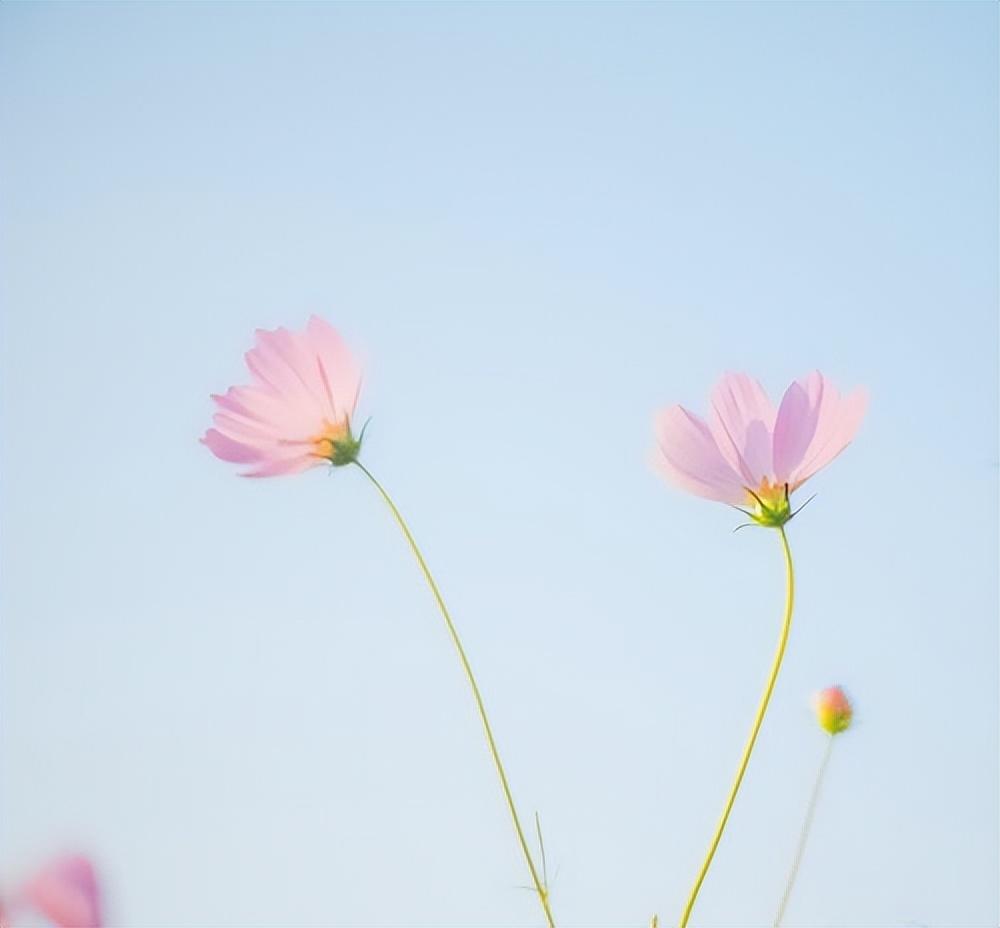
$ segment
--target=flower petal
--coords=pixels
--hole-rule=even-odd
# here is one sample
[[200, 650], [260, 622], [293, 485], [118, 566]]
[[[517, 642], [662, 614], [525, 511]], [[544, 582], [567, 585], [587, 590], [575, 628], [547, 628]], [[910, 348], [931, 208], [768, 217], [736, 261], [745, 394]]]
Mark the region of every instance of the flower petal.
[[316, 442], [307, 440], [283, 439], [275, 436], [254, 423], [225, 412], [218, 412], [213, 417], [213, 422], [217, 431], [225, 437], [243, 445], [256, 449], [263, 458], [286, 458], [312, 452]]
[[841, 398], [835, 388], [826, 381], [823, 394], [831, 393], [831, 401], [823, 403], [814, 437], [803, 457], [801, 464], [790, 477], [795, 486], [800, 485], [828, 464], [850, 444], [859, 428], [868, 406], [868, 395], [866, 390], [859, 388], [845, 398]]
[[232, 463], [245, 464], [258, 463], [266, 456], [259, 448], [241, 441], [236, 440], [222, 433], [216, 429], [209, 429], [201, 440], [216, 456], [225, 461]]
[[340, 418], [334, 410], [332, 401], [324, 381], [320, 375], [317, 359], [320, 352], [320, 346], [315, 339], [280, 328], [273, 332], [258, 332], [258, 339], [275, 355], [281, 358], [292, 372], [310, 400], [322, 410], [324, 416], [332, 423]]
[[779, 485], [790, 481], [790, 476], [800, 464], [816, 433], [824, 392], [824, 380], [818, 372], [801, 381], [793, 382], [785, 392], [778, 411], [773, 436], [773, 461], [775, 481]]
[[744, 503], [746, 499], [745, 482], [723, 456], [709, 428], [701, 419], [679, 405], [660, 411], [655, 420], [655, 433], [659, 452], [654, 459], [656, 466], [667, 479], [681, 488], [699, 496], [736, 505]]
[[313, 315], [307, 323], [306, 334], [316, 355], [317, 371], [325, 387], [330, 401], [338, 418], [353, 416], [362, 384], [362, 370], [336, 330], [320, 317]]
[[276, 444], [264, 445], [235, 440], [215, 429], [209, 429], [202, 440], [216, 456], [223, 460], [233, 463], [251, 465], [252, 469], [241, 474], [250, 477], [273, 476], [296, 473], [324, 463], [324, 459], [314, 454], [307, 448], [300, 446], [285, 446]]
[[710, 402], [711, 408], [710, 424], [712, 433], [723, 456], [733, 469], [741, 474], [746, 485], [757, 487], [763, 478], [770, 475], [772, 470], [772, 444], [771, 435], [775, 421], [774, 409], [766, 392], [757, 381], [742, 373], [726, 373], [712, 390]]
[[320, 422], [329, 415], [321, 398], [310, 391], [302, 373], [297, 368], [296, 364], [283, 353], [280, 346], [287, 344], [278, 332], [258, 330], [256, 334], [257, 345], [245, 354], [247, 366], [259, 384], [287, 402], [301, 408], [311, 410], [315, 419]]
[[65, 857], [57, 860], [49, 865], [23, 886], [20, 896], [57, 928], [100, 928], [102, 923], [100, 895], [92, 866], [84, 857]]
[[316, 404], [293, 401], [288, 396], [280, 396], [271, 389], [257, 385], [230, 388], [224, 396], [212, 397], [218, 405], [229, 412], [241, 415], [252, 421], [259, 421], [262, 427], [278, 437], [301, 439], [310, 438], [323, 430], [324, 425], [323, 416], [317, 413]]
[[259, 478], [289, 475], [302, 472], [312, 467], [324, 464], [325, 460], [314, 455], [302, 455], [297, 457], [284, 460], [278, 459], [272, 460], [255, 469], [242, 473], [241, 476], [249, 478]]

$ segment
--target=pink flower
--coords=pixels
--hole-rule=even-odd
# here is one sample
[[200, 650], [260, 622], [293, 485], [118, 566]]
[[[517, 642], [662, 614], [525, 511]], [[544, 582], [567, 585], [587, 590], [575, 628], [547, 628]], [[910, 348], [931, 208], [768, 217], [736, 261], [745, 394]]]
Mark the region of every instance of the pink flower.
[[249, 467], [242, 476], [263, 477], [299, 473], [311, 467], [327, 463], [342, 467], [356, 460], [363, 434], [355, 438], [351, 426], [362, 382], [361, 368], [335, 330], [322, 319], [313, 315], [302, 334], [283, 329], [256, 332], [256, 346], [244, 355], [253, 380], [249, 386], [231, 387], [225, 395], [212, 397], [219, 408], [213, 418], [214, 428], [208, 430], [202, 440], [218, 458]]
[[840, 686], [833, 686], [816, 693], [813, 699], [813, 706], [820, 724], [822, 728], [832, 735], [842, 732], [848, 728], [852, 720], [853, 710], [850, 701]]
[[[92, 865], [86, 858], [78, 856], [64, 856], [51, 862], [26, 882], [13, 897], [7, 910], [0, 914], [0, 925], [17, 925], [22, 916], [40, 915], [55, 928], [101, 928], [102, 923], [100, 894]], [[31, 917], [30, 923], [34, 924], [36, 919]]]
[[749, 515], [763, 525], [780, 526], [792, 516], [789, 495], [832, 460], [853, 440], [867, 407], [867, 394], [859, 389], [844, 398], [819, 371], [789, 385], [776, 411], [760, 384], [744, 374], [725, 374], [712, 391], [708, 423], [679, 405], [658, 412], [655, 422], [656, 445], [655, 466], [670, 482], [694, 494], [740, 507], [750, 506]]

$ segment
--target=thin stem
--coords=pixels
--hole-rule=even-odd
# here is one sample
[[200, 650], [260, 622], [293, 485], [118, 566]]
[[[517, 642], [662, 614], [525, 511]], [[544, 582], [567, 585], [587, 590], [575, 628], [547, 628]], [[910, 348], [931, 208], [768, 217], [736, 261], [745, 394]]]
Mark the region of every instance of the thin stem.
[[518, 816], [505, 770], [503, 766], [481, 694], [470, 664], [453, 621], [438, 587], [408, 526], [399, 510], [385, 489], [364, 465], [356, 460], [354, 462], [367, 477], [378, 491], [391, 511], [410, 547], [441, 612], [472, 692], [484, 730], [488, 746], [497, 771], [505, 800], [511, 816], [518, 841], [544, 912], [547, 925], [551, 928], [556, 928], [550, 907], [547, 888], [541, 880], [533, 859]]
[[776, 682], [788, 641], [794, 605], [794, 574], [792, 558], [784, 526], [778, 526], [786, 567], [786, 600], [784, 616], [778, 644], [764, 692], [760, 701], [750, 734], [743, 752], [739, 766], [721, 817], [684, 909], [679, 928], [686, 928], [699, 893], [723, 834], [744, 776]]
[[828, 740], [810, 798], [791, 869], [788, 878], [785, 890], [774, 921], [774, 928], [778, 928], [783, 920], [788, 903], [795, 884], [818, 803], [822, 785], [832, 752], [835, 735], [829, 735]]

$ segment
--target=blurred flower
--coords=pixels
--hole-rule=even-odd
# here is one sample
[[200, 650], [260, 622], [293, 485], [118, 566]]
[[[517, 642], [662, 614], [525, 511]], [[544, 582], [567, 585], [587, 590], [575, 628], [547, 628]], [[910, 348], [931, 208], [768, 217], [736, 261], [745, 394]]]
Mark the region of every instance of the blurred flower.
[[853, 709], [843, 689], [839, 686], [833, 686], [816, 693], [813, 699], [813, 704], [819, 723], [823, 729], [832, 735], [842, 732], [850, 726], [853, 713]]
[[789, 385], [777, 411], [758, 382], [743, 374], [725, 374], [713, 389], [710, 400], [711, 412], [707, 423], [678, 404], [659, 412], [654, 423], [657, 442], [656, 467], [671, 483], [696, 495], [750, 509], [747, 514], [761, 525], [781, 526], [792, 516], [789, 495], [832, 460], [853, 440], [867, 407], [867, 395], [862, 389], [842, 398], [836, 388], [817, 371]]
[[249, 466], [242, 476], [263, 477], [297, 473], [324, 463], [340, 466], [354, 462], [360, 450], [362, 435], [354, 437], [352, 422], [362, 381], [361, 368], [335, 330], [322, 319], [313, 315], [301, 334], [282, 328], [272, 331], [257, 330], [255, 347], [244, 356], [253, 380], [252, 385], [231, 387], [225, 395], [211, 397], [219, 407], [213, 418], [214, 427], [208, 430], [202, 440], [219, 459]]
[[16, 928], [20, 924], [37, 924], [36, 916], [40, 915], [55, 928], [101, 928], [102, 923], [100, 894], [94, 870], [89, 860], [81, 856], [65, 856], [53, 860], [23, 884], [7, 902], [0, 916], [0, 924], [5, 928]]

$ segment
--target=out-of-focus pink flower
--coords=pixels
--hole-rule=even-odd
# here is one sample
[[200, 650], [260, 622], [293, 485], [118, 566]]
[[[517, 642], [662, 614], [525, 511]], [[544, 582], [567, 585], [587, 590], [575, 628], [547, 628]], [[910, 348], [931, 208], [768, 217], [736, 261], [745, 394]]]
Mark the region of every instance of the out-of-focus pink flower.
[[832, 735], [842, 732], [850, 726], [853, 714], [853, 709], [850, 702], [843, 689], [839, 686], [832, 686], [815, 694], [813, 698], [813, 704], [819, 723], [823, 729]]
[[298, 473], [319, 464], [347, 465], [357, 459], [362, 436], [354, 437], [352, 422], [362, 382], [361, 368], [336, 331], [324, 320], [313, 315], [302, 333], [280, 328], [274, 331], [257, 330], [255, 347], [244, 356], [253, 380], [250, 385], [231, 387], [225, 394], [212, 396], [218, 408], [213, 419], [214, 426], [201, 439], [220, 459], [249, 467], [242, 476], [265, 477]]
[[40, 914], [55, 928], [101, 928], [102, 922], [100, 894], [94, 870], [89, 860], [80, 856], [66, 856], [55, 859], [23, 884], [0, 915], [0, 926], [16, 928], [21, 917], [30, 918], [31, 913]]
[[659, 411], [655, 419], [656, 452], [654, 458], [658, 470], [673, 484], [696, 495], [740, 507], [747, 506], [757, 523], [780, 526], [792, 516], [789, 495], [837, 456], [850, 443], [858, 429], [867, 405], [867, 393], [859, 389], [845, 397], [818, 371], [789, 385], [776, 411], [761, 384], [744, 374], [725, 374], [712, 391], [708, 422], [679, 405]]

